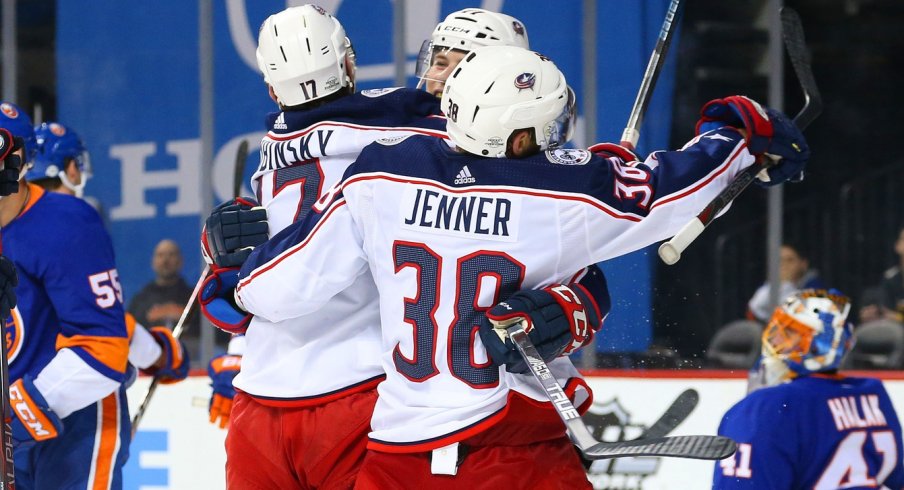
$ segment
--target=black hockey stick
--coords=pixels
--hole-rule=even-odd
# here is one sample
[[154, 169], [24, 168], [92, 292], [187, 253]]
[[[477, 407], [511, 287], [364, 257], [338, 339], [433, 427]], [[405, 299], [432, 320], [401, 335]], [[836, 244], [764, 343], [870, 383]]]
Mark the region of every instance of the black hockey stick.
[[[197, 296], [210, 269], [208, 264], [203, 270], [198, 280], [178, 321], [173, 330], [173, 337], [178, 340], [184, 329], [184, 324], [187, 318]], [[155, 377], [151, 382], [132, 420], [131, 432], [133, 440], [137, 430], [138, 426], [146, 411], [159, 383], [159, 378]], [[187, 358], [182, 362], [188, 362]]]
[[[0, 403], [2, 411], [2, 423], [0, 429], [0, 441], [3, 453], [0, 457], [0, 490], [15, 490], [14, 449], [12, 435], [12, 412], [9, 388], [9, 371], [6, 318], [0, 318], [0, 370], [3, 370], [0, 374]], [[0, 244], [0, 253], [2, 253], [2, 244]]]
[[[812, 72], [810, 55], [807, 49], [802, 25], [798, 13], [789, 7], [783, 7], [780, 12], [784, 43], [803, 92], [805, 100], [804, 106], [794, 119], [794, 123], [802, 131], [821, 113], [823, 106], [821, 97]], [[694, 219], [689, 222], [671, 239], [660, 246], [658, 253], [663, 262], [670, 265], [677, 263], [683, 251], [694, 241], [722, 210], [741, 194], [754, 180], [759, 173], [776, 164], [776, 161], [766, 158], [763, 163], [750, 166], [737, 175]]]
[[647, 65], [639, 90], [630, 114], [627, 125], [621, 137], [621, 145], [635, 149], [639, 138], [639, 131], [654, 88], [665, 59], [675, 29], [677, 25], [677, 16], [680, 5], [680, 0], [671, 0], [655, 46]]
[[682, 392], [667, 409], [660, 418], [641, 433], [635, 440], [661, 438], [670, 433], [687, 418], [697, 405], [699, 401], [699, 394], [695, 389], [691, 388]]
[[572, 441], [581, 451], [588, 460], [641, 456], [670, 457], [713, 460], [721, 460], [733, 454], [737, 448], [733, 440], [720, 436], [698, 435], [650, 438], [619, 442], [603, 442], [596, 440], [585, 425], [578, 412], [535, 348], [524, 329], [523, 322], [509, 327], [506, 331], [529, 367], [534, 377], [538, 380], [556, 411], [565, 424], [567, 432]]
[[237, 150], [234, 171], [233, 196], [237, 197], [241, 195], [242, 184], [244, 177], [244, 172], [249, 150], [249, 145], [247, 140], [243, 139], [240, 143]]

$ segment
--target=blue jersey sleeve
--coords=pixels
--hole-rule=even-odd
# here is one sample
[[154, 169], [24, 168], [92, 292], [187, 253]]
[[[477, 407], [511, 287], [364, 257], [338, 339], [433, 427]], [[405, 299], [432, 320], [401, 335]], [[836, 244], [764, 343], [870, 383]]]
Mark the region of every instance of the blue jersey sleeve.
[[[128, 338], [122, 303], [122, 292], [115, 263], [111, 240], [95, 210], [80, 200], [65, 200], [60, 206], [55, 216], [48, 216], [48, 232], [60, 238], [46, 241], [46, 249], [39, 252], [48, 260], [43, 260], [42, 283], [59, 320], [61, 332], [57, 340], [57, 349], [69, 348], [94, 369], [112, 379], [120, 381], [125, 370], [128, 351]], [[55, 200], [58, 196], [48, 195], [48, 199]]]

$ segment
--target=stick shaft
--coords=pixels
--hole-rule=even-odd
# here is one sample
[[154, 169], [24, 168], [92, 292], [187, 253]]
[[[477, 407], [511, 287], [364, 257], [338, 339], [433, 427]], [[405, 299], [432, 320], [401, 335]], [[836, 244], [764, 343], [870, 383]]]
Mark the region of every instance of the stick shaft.
[[[191, 294], [179, 320], [173, 330], [173, 337], [177, 339], [180, 337], [184, 329], [184, 324], [203, 284], [204, 280], [211, 268], [208, 264], [203, 270]], [[137, 428], [145, 413], [154, 394], [159, 383], [159, 378], [155, 377], [151, 382], [132, 420], [132, 425], [131, 429], [133, 438], [137, 430]]]
[[675, 30], [677, 13], [680, 5], [680, 0], [671, 0], [655, 46], [647, 65], [641, 84], [629, 117], [627, 125], [621, 137], [621, 144], [634, 150], [639, 139], [639, 130], [652, 95], [653, 90], [657, 81]]

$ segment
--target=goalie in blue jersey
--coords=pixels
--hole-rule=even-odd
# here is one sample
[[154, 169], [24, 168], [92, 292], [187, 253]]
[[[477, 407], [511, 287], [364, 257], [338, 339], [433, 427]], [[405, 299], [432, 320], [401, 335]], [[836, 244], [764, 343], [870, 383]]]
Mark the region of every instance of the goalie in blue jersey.
[[904, 484], [904, 467], [902, 463], [902, 431], [895, 410], [881, 381], [873, 378], [843, 377], [837, 371], [843, 357], [850, 349], [853, 326], [847, 319], [851, 301], [836, 290], [808, 289], [792, 295], [775, 311], [763, 334], [763, 356], [751, 382], [754, 390], [724, 415], [718, 433], [738, 441], [737, 454], [715, 464], [713, 489], [780, 489], [901, 488]]

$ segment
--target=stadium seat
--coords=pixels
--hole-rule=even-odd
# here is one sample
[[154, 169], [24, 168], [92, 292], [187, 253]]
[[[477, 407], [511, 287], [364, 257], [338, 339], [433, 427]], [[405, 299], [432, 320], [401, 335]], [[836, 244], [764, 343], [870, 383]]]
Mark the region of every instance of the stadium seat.
[[719, 329], [713, 337], [706, 352], [707, 366], [717, 368], [727, 368], [750, 369], [760, 354], [763, 326], [754, 320], [740, 319], [731, 322]]
[[901, 369], [904, 365], [904, 325], [895, 321], [882, 319], [865, 323], [856, 328], [853, 335], [854, 343], [851, 351], [844, 360], [842, 365], [843, 369]]

